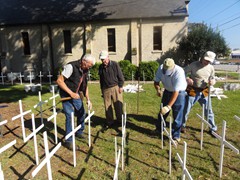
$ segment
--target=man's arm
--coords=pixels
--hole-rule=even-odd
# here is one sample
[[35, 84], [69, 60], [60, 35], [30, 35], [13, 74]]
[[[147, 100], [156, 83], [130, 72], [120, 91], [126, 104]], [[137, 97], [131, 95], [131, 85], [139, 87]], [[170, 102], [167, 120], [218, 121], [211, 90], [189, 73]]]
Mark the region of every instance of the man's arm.
[[71, 98], [75, 99], [79, 99], [80, 98], [79, 94], [76, 93], [71, 91], [67, 86], [64, 81], [65, 79], [63, 75], [60, 75], [57, 80], [56, 82], [61, 89], [68, 93], [71, 97]]

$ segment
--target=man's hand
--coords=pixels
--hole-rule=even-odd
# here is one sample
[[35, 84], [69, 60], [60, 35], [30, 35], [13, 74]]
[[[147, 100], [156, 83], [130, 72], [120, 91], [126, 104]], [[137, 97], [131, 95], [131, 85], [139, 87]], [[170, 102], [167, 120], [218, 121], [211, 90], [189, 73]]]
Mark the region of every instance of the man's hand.
[[193, 82], [194, 83], [192, 79], [191, 78], [187, 78], [186, 81], [187, 81], [187, 85], [193, 86]]
[[119, 93], [121, 94], [123, 92], [123, 88], [119, 88]]
[[161, 90], [162, 89], [158, 89], [156, 94], [158, 95], [156, 96], [162, 97], [163, 93]]
[[93, 109], [92, 108], [92, 104], [90, 100], [89, 99], [86, 103], [89, 110]]
[[212, 86], [216, 83], [215, 79], [209, 79], [209, 85]]
[[79, 99], [80, 97], [78, 93], [72, 93], [71, 96], [73, 99]]
[[164, 115], [168, 113], [171, 109], [172, 108], [168, 105], [166, 106], [164, 106], [160, 111], [161, 114]]

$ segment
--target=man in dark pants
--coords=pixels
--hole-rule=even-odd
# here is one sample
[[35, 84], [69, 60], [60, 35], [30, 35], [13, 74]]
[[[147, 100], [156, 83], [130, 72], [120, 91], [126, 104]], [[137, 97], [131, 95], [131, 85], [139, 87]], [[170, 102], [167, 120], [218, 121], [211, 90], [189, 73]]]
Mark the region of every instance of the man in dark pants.
[[123, 111], [123, 89], [124, 79], [123, 74], [118, 63], [109, 59], [109, 55], [107, 51], [102, 51], [100, 54], [99, 58], [102, 62], [102, 63], [99, 67], [100, 85], [104, 101], [106, 118], [107, 120], [107, 125], [105, 126], [110, 126], [114, 124], [114, 118], [112, 104], [113, 103], [117, 120], [117, 124], [121, 124], [121, 122]]
[[160, 134], [162, 130], [160, 125], [162, 120], [161, 115], [163, 116], [164, 120], [166, 120], [167, 116], [168, 116], [170, 111], [172, 110], [173, 117], [172, 136], [175, 141], [178, 142], [180, 141], [180, 132], [182, 124], [183, 113], [185, 102], [185, 90], [187, 86], [184, 70], [179, 66], [175, 64], [174, 60], [170, 58], [166, 58], [168, 59], [165, 59], [162, 65], [160, 65], [156, 73], [154, 81], [154, 86], [157, 91], [157, 95], [160, 97], [162, 96], [162, 92], [159, 83], [162, 82], [164, 89], [162, 100], [163, 107], [161, 107], [160, 112], [158, 116], [158, 120], [156, 123], [156, 129], [153, 134]]
[[[66, 135], [70, 133], [72, 130], [71, 115], [73, 112], [76, 117], [77, 115], [77, 126], [81, 124], [81, 128], [76, 132], [76, 136], [80, 138], [84, 138], [83, 134], [84, 126], [85, 112], [83, 102], [83, 96], [82, 98], [80, 97], [81, 93], [85, 96], [87, 100], [88, 106], [91, 106], [91, 104], [88, 93], [87, 80], [87, 75], [89, 68], [91, 68], [95, 63], [95, 59], [92, 55], [88, 54], [87, 54], [80, 60], [74, 61], [69, 63], [65, 65], [61, 75], [58, 77], [57, 81], [56, 81], [60, 88], [60, 94], [61, 98], [69, 98], [66, 100], [62, 101], [63, 109], [64, 112], [66, 117], [66, 122], [65, 126], [66, 130]], [[68, 149], [72, 150], [73, 149], [72, 140], [72, 136], [66, 140], [65, 145]], [[77, 147], [77, 150], [79, 150], [79, 147]]]

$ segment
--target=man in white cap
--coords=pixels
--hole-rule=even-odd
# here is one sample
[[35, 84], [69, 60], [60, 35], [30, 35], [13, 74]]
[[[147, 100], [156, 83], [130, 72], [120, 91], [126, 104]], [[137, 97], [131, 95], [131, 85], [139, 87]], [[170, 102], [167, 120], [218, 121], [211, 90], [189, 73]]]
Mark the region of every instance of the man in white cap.
[[208, 97], [209, 92], [209, 86], [214, 85], [216, 82], [214, 78], [215, 74], [214, 68], [211, 64], [214, 60], [216, 56], [216, 54], [215, 53], [211, 51], [207, 51], [199, 61], [192, 62], [189, 66], [185, 67], [185, 72], [188, 76], [186, 80], [188, 85], [187, 90], [186, 103], [184, 111], [183, 123], [182, 132], [186, 132], [186, 122], [191, 109], [196, 102], [198, 102], [202, 107], [203, 103], [205, 106], [204, 113], [207, 119], [207, 114], [208, 116], [208, 121], [211, 125], [210, 132], [211, 134], [211, 131], [217, 131], [217, 127], [215, 124], [213, 110], [212, 112], [211, 98]]
[[[156, 130], [153, 132], [160, 134], [162, 130], [160, 124], [161, 126], [162, 116], [166, 120], [167, 116], [168, 116], [170, 111], [172, 110], [173, 117], [174, 119], [172, 127], [172, 136], [175, 141], [178, 142], [180, 141], [180, 134], [182, 123], [183, 113], [185, 102], [185, 90], [187, 86], [184, 70], [179, 66], [175, 64], [174, 60], [170, 58], [166, 58], [168, 59], [165, 59], [162, 65], [160, 65], [156, 73], [154, 81], [154, 86], [157, 91], [157, 94], [160, 98], [162, 96], [162, 100], [163, 107], [161, 109], [160, 107], [160, 112], [158, 116], [158, 120], [156, 123]], [[160, 86], [160, 82], [162, 82], [164, 88], [163, 97], [162, 92]]]
[[123, 89], [124, 79], [123, 74], [120, 67], [118, 63], [109, 59], [109, 56], [108, 51], [104, 51], [106, 50], [100, 52], [99, 58], [102, 62], [102, 63], [99, 67], [100, 85], [104, 101], [105, 108], [105, 112], [107, 121], [105, 125], [105, 129], [113, 125], [114, 123], [114, 116], [113, 111], [112, 104], [113, 104], [116, 116], [117, 121], [115, 121], [116, 123], [120, 125], [121, 123], [123, 111]]

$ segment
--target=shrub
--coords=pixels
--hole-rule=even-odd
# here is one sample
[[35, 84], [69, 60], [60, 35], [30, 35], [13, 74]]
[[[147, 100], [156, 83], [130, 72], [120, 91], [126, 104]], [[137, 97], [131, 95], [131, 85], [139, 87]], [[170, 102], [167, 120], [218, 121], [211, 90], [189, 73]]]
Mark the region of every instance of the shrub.
[[[156, 72], [159, 66], [159, 63], [156, 61], [151, 61], [149, 62], [140, 62], [139, 66], [139, 70], [140, 80], [152, 81], [154, 78]], [[146, 79], [143, 79], [144, 78]]]
[[95, 63], [95, 64], [90, 70], [90, 75], [91, 73], [90, 79], [93, 80], [99, 80], [99, 74], [98, 76], [99, 67], [101, 63]]
[[123, 60], [119, 61], [119, 64], [124, 76], [125, 80], [132, 80], [132, 75], [134, 76], [133, 79], [137, 79], [136, 78], [137, 67], [135, 65], [131, 64], [132, 63], [128, 60]]

